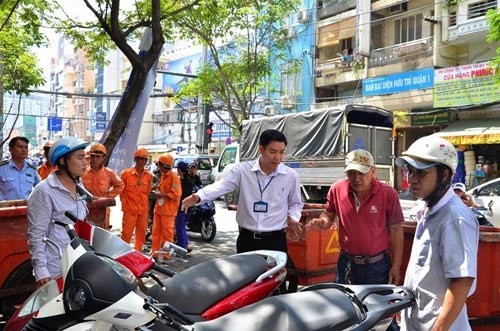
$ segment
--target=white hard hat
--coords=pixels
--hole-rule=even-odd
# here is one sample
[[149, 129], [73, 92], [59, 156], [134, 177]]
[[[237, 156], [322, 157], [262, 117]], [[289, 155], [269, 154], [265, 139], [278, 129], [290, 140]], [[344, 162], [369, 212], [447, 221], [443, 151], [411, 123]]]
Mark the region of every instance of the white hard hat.
[[403, 166], [406, 164], [418, 169], [425, 169], [438, 164], [444, 165], [448, 167], [455, 173], [458, 163], [458, 157], [456, 149], [450, 142], [445, 139], [435, 135], [429, 135], [421, 138], [415, 141], [408, 149], [408, 150], [402, 153], [403, 156], [396, 158], [396, 166]]

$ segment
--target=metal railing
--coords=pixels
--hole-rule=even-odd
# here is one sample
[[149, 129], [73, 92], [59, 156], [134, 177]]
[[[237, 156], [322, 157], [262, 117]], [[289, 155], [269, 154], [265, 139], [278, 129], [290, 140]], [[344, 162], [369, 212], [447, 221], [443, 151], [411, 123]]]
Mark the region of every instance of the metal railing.
[[[419, 57], [419, 58], [432, 56], [433, 52], [433, 37], [424, 38], [400, 44], [390, 46], [373, 50], [370, 53], [370, 57], [368, 60], [368, 67], [371, 68], [378, 67], [395, 64], [404, 61], [410, 57]], [[402, 50], [407, 49], [416, 44], [424, 44], [427, 46], [420, 49], [413, 50], [409, 53], [405, 52], [402, 52]]]

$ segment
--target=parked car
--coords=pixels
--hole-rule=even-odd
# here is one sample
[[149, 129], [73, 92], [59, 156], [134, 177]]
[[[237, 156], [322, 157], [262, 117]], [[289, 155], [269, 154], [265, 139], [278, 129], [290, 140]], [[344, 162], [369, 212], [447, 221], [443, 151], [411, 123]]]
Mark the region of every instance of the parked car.
[[185, 155], [176, 155], [173, 166], [176, 170], [178, 162], [183, 161], [189, 164], [194, 163], [198, 166], [198, 173], [200, 176], [203, 185], [211, 184], [210, 178], [210, 174], [212, 169], [215, 165], [217, 161], [216, 157], [211, 155], [191, 154]]
[[[466, 193], [471, 196], [472, 196], [477, 205], [481, 206], [487, 209], [491, 207], [492, 216], [487, 220], [496, 227], [500, 227], [500, 178], [497, 178], [484, 183], [469, 189]], [[410, 221], [411, 209], [416, 206], [418, 200], [414, 199], [409, 190], [399, 194], [402, 209], [406, 221]], [[491, 205], [490, 202], [494, 202]]]
[[466, 193], [472, 196], [477, 204], [486, 208], [489, 206], [491, 201], [494, 203], [491, 206], [492, 215], [488, 222], [492, 223], [496, 227], [500, 227], [500, 178], [496, 178], [472, 188], [467, 191]]

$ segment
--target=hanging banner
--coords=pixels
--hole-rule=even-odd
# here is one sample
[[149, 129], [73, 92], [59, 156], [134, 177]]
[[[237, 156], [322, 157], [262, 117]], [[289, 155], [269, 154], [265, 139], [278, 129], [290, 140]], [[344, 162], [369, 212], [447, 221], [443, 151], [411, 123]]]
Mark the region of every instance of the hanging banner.
[[[136, 105], [131, 114], [124, 132], [118, 141], [109, 160], [108, 167], [112, 169], [119, 175], [125, 169], [132, 166], [133, 156], [136, 149], [139, 134], [145, 111], [156, 80], [156, 75], [158, 62], [158, 58], [150, 70], [144, 88], [139, 97]], [[152, 30], [148, 28], [141, 39], [139, 55], [143, 60], [152, 43]], [[117, 108], [120, 108], [121, 102], [128, 92], [132, 80], [135, 74], [132, 69], [128, 82], [121, 100]], [[110, 125], [118, 114], [116, 110], [109, 124]]]
[[483, 62], [455, 67], [451, 67], [435, 70], [434, 83], [434, 108], [443, 107], [450, 107], [489, 103], [499, 101], [500, 97], [499, 91], [500, 85], [495, 79], [495, 71], [489, 62]]

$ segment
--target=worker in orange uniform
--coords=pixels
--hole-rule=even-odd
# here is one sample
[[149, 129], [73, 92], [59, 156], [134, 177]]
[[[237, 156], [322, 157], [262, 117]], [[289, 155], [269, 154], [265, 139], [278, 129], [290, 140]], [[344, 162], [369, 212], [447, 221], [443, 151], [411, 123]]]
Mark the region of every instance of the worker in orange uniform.
[[174, 236], [175, 219], [178, 209], [182, 192], [182, 189], [179, 177], [171, 171], [174, 161], [172, 155], [166, 153], [161, 155], [158, 160], [158, 164], [161, 175], [160, 181], [156, 193], [157, 198], [154, 211], [154, 215], [152, 235], [152, 242], [151, 253], [154, 254], [163, 246], [166, 241], [173, 242]]
[[125, 185], [125, 189], [120, 194], [121, 203], [123, 212], [122, 229], [121, 239], [130, 244], [132, 235], [135, 229], [135, 236], [134, 249], [141, 251], [145, 241], [148, 224], [148, 209], [149, 205], [148, 196], [152, 188], [153, 178], [153, 174], [145, 168], [147, 162], [149, 157], [149, 151], [142, 147], [137, 149], [134, 155], [135, 166], [124, 170], [120, 176]]
[[[104, 166], [104, 160], [107, 153], [105, 146], [99, 143], [93, 143], [89, 150], [90, 158], [90, 163], [82, 179], [85, 188], [91, 192], [94, 197], [114, 198], [120, 194], [124, 189], [125, 185], [119, 176], [111, 169]], [[106, 230], [110, 228], [109, 224], [110, 208], [106, 207], [106, 214], [103, 226]]]
[[52, 145], [52, 141], [47, 141], [44, 146], [43, 148], [43, 152], [45, 160], [37, 169], [37, 172], [41, 179], [43, 180], [48, 177], [49, 174], [53, 171], [58, 169], [57, 165], [52, 165], [50, 161], [49, 155], [49, 151]]

